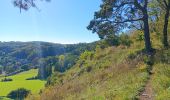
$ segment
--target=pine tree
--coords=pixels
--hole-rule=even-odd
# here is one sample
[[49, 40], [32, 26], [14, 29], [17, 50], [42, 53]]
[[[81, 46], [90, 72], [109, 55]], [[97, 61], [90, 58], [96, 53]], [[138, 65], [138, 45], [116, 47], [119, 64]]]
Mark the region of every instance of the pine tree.
[[[130, 26], [134, 26], [138, 29], [140, 29], [144, 31], [144, 35], [145, 39], [144, 38], [145, 44], [145, 46], [147, 53], [152, 53], [152, 48], [150, 38], [149, 24], [148, 17], [148, 6], [149, 0], [102, 0], [103, 2], [103, 3], [100, 7], [101, 9], [97, 12], [95, 12], [94, 19], [92, 20], [87, 28], [93, 32], [96, 32], [102, 40], [111, 36], [115, 36], [123, 30], [127, 28], [130, 28]], [[142, 25], [141, 23], [142, 21]]]

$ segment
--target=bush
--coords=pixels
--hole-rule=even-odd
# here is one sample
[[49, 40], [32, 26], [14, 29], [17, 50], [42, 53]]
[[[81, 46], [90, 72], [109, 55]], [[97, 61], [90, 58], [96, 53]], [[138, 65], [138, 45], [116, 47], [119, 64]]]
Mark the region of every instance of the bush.
[[127, 58], [132, 60], [136, 58], [137, 54], [133, 52], [130, 52], [128, 56], [129, 57]]
[[19, 88], [19, 89], [11, 91], [7, 96], [9, 98], [17, 100], [22, 100], [28, 96], [30, 92], [31, 91], [23, 88]]
[[28, 71], [30, 66], [28, 65], [25, 65], [21, 66], [21, 69], [25, 70], [23, 71]]
[[119, 39], [120, 43], [121, 44], [125, 46], [129, 46], [128, 47], [132, 44], [132, 40], [131, 42], [130, 38], [128, 34], [123, 34], [125, 33], [121, 34], [119, 38], [120, 40]]
[[91, 72], [92, 70], [92, 66], [88, 66], [86, 69], [87, 72]]
[[144, 56], [144, 61], [147, 65], [152, 66], [154, 64], [153, 57], [151, 56]]
[[13, 81], [13, 80], [9, 78], [5, 78], [0, 81], [2, 82], [6, 82]]
[[25, 80], [37, 80], [38, 78], [36, 75], [35, 77], [28, 78]]

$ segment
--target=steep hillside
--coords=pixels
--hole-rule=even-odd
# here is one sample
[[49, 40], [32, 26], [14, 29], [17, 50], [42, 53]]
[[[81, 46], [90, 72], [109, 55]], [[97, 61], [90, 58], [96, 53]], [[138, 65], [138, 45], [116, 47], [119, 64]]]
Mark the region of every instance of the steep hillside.
[[170, 98], [170, 50], [164, 49], [160, 50], [158, 50], [156, 54], [154, 59], [155, 63], [153, 66], [151, 78], [151, 83], [154, 93], [154, 99], [157, 100], [169, 100]]
[[135, 99], [136, 97], [137, 99], [140, 92], [143, 88], [148, 78], [147, 65], [143, 62], [143, 58], [142, 54], [138, 50], [121, 48], [109, 47], [111, 48], [103, 49], [99, 49], [99, 48], [94, 52], [86, 52], [81, 55], [79, 60], [75, 66], [73, 68], [66, 72], [62, 74], [57, 73], [51, 78], [54, 80], [49, 81], [48, 84], [53, 84], [52, 88], [51, 86], [50, 86], [44, 90], [44, 91], [41, 95], [40, 99], [45, 100], [75, 100], [73, 99], [80, 100], [82, 99], [103, 100], [107, 99], [112, 100], [113, 98], [116, 100]]
[[[130, 47], [125, 46], [121, 45], [116, 47], [110, 47], [103, 49], [97, 46], [95, 51], [86, 51], [82, 53], [77, 62], [71, 69], [63, 73], [57, 72], [50, 77], [47, 82], [46, 87], [43, 91], [40, 96], [29, 95], [28, 100], [39, 100], [37, 99], [44, 100], [134, 100], [138, 99], [143, 100], [144, 97], [147, 100], [153, 99], [154, 100], [167, 100], [170, 96], [169, 92], [170, 84], [169, 86], [170, 81], [169, 72], [170, 74], [169, 66], [170, 66], [169, 62], [170, 56], [170, 50], [163, 49], [161, 43], [161, 39], [155, 35], [155, 33], [152, 34], [152, 40], [158, 40], [152, 44], [155, 49], [152, 56], [147, 56], [143, 50], [144, 42], [137, 40], [142, 36], [135, 33], [131, 35], [131, 39], [133, 42]], [[148, 88], [151, 89], [152, 92], [149, 93]]]

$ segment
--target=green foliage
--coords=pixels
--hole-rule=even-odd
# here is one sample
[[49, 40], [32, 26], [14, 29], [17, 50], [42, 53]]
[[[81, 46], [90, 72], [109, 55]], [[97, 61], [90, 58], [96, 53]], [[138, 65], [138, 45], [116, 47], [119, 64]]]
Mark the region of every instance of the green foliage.
[[61, 55], [55, 58], [57, 59], [55, 63], [54, 61], [54, 64], [53, 64], [55, 68], [53, 69], [56, 71], [63, 72], [67, 70], [72, 67], [75, 63], [77, 61], [78, 57], [79, 56], [75, 55], [68, 53], [69, 54]]
[[59, 58], [59, 63], [61, 66], [65, 66], [64, 65], [65, 56], [64, 55], [60, 55]]
[[81, 54], [79, 59], [84, 60], [91, 60], [93, 56], [93, 53], [89, 51], [85, 51], [85, 52]]
[[41, 79], [47, 79], [52, 73], [52, 66], [49, 66], [47, 62], [43, 60], [45, 60], [46, 59], [41, 59], [39, 65], [40, 63], [38, 73], [38, 78]]
[[110, 46], [120, 46], [118, 45], [128, 46], [128, 47], [132, 44], [132, 40], [130, 40], [130, 36], [127, 34], [123, 33], [118, 36], [114, 35], [116, 36], [110, 36], [105, 39], [104, 39], [100, 41], [99, 40], [98, 46], [100, 46], [102, 48], [106, 48]]
[[31, 91], [23, 88], [19, 88], [19, 89], [11, 91], [7, 96], [9, 98], [19, 100], [24, 100], [24, 98], [26, 98], [30, 92]]
[[121, 34], [119, 40], [120, 38], [119, 42], [120, 40], [120, 44], [124, 45], [129, 47], [132, 43], [132, 39], [131, 41], [129, 36], [130, 35], [128, 35], [124, 33]]
[[144, 63], [145, 63], [150, 66], [152, 66], [154, 64], [153, 57], [145, 55], [144, 58]]
[[1, 78], [1, 82], [5, 82], [14, 81], [12, 79], [4, 77], [6, 78], [2, 79]]
[[120, 38], [118, 36], [114, 35], [115, 36], [111, 35], [109, 36], [105, 39], [106, 43], [110, 46], [116, 46], [120, 44], [120, 42], [119, 44]]
[[143, 41], [144, 40], [144, 36], [143, 32], [140, 31], [138, 34], [137, 38], [135, 39], [138, 41]]
[[21, 69], [25, 70], [25, 71], [29, 70], [29, 65], [24, 65], [20, 67], [22, 68]]

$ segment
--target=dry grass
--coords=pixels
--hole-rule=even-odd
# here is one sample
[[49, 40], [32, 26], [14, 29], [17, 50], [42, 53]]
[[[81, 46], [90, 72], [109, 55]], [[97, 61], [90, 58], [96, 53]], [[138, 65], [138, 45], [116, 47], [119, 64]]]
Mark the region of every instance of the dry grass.
[[[79, 66], [81, 64], [78, 63], [61, 77], [58, 77], [58, 80], [63, 80], [63, 83], [59, 83], [54, 85], [54, 86], [46, 88], [42, 94], [40, 99], [43, 100], [90, 100], [106, 100], [104, 99], [111, 100], [120, 100], [133, 99], [138, 98], [137, 96], [142, 89], [147, 79], [148, 75], [146, 70], [146, 66], [142, 61], [142, 56], [137, 56], [133, 59], [127, 59], [129, 55], [130, 54], [134, 52], [129, 52], [129, 49], [114, 48], [112, 47], [106, 49], [101, 52], [96, 53], [97, 58], [90, 59], [86, 59], [83, 64]], [[90, 66], [91, 70], [89, 71], [85, 70]]]

